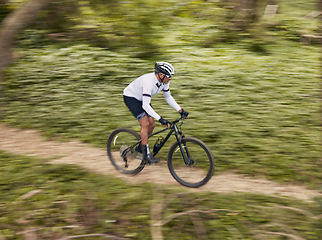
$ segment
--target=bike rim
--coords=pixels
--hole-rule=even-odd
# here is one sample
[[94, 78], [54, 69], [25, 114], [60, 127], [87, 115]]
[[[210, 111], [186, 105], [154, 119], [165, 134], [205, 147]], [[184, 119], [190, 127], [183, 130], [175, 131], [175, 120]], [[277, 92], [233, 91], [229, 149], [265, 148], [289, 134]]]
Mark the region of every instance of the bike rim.
[[114, 133], [109, 140], [108, 153], [111, 160], [114, 166], [119, 170], [125, 173], [130, 174], [134, 174], [138, 172], [143, 168], [142, 164], [142, 154], [134, 149], [137, 147], [131, 148], [134, 144], [138, 142], [138, 137], [129, 132], [125, 131], [120, 131]]
[[184, 153], [188, 161], [187, 165], [184, 161], [178, 144], [174, 145], [169, 157], [169, 168], [172, 175], [179, 183], [185, 186], [190, 187], [199, 187], [205, 184], [213, 176], [214, 166], [212, 156], [208, 149], [198, 142], [193, 140], [183, 140], [183, 146]]

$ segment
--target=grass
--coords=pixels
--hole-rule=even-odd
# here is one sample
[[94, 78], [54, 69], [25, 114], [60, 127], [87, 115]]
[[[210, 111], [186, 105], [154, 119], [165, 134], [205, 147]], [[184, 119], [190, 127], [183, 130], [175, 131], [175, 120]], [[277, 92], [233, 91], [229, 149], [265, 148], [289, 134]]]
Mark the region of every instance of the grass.
[[[159, 52], [148, 60], [144, 60], [135, 56], [142, 55], [140, 48], [135, 48], [135, 43], [113, 50], [97, 47], [82, 40], [53, 42], [43, 38], [46, 32], [28, 29], [21, 35], [17, 50], [24, 55], [8, 69], [0, 98], [3, 110], [0, 120], [8, 124], [26, 128], [37, 128], [49, 137], [76, 138], [100, 147], [104, 147], [108, 135], [113, 129], [123, 126], [139, 130], [138, 125], [123, 103], [122, 92], [126, 85], [142, 74], [153, 71], [154, 61], [164, 60], [171, 62], [175, 66], [176, 74], [171, 82], [171, 92], [180, 105], [190, 113], [191, 120], [187, 121], [183, 129], [186, 134], [202, 139], [211, 149], [215, 156], [217, 171], [233, 170], [250, 175], [262, 176], [282, 182], [295, 182], [319, 189], [322, 178], [317, 169], [321, 168], [320, 141], [321, 134], [320, 117], [321, 112], [320, 93], [320, 51], [318, 46], [304, 44], [301, 40], [300, 32], [315, 34], [318, 28], [318, 19], [304, 17], [316, 10], [315, 1], [304, 1], [298, 0], [290, 4], [286, 1], [281, 2], [278, 14], [274, 19], [261, 19], [258, 25], [243, 37], [239, 37], [230, 42], [218, 41], [222, 33], [219, 23], [230, 24], [222, 19], [227, 11], [215, 3], [186, 2], [182, 5], [178, 4], [170, 11], [166, 11], [166, 15], [171, 21], [166, 24], [167, 31], [158, 28], [158, 39]], [[156, 96], [152, 103], [157, 112], [166, 119], [175, 119], [178, 115], [165, 102], [161, 96]], [[149, 27], [158, 22], [151, 21]], [[218, 39], [212, 42], [212, 35]]]
[[[320, 167], [319, 152], [320, 131], [319, 122], [319, 54], [316, 47], [301, 45], [295, 42], [281, 40], [276, 44], [267, 47], [270, 54], [266, 55], [257, 54], [248, 50], [244, 44], [234, 45], [221, 45], [211, 48], [202, 48], [190, 46], [167, 49], [166, 54], [176, 68], [176, 75], [171, 82], [171, 93], [182, 107], [190, 112], [191, 118], [184, 126], [183, 130], [188, 135], [196, 137], [206, 142], [213, 152], [217, 163], [217, 171], [233, 170], [251, 175], [262, 175], [278, 181], [304, 183], [311, 187], [317, 188], [322, 176], [315, 170]], [[25, 56], [14, 64], [8, 71], [2, 98], [4, 110], [2, 122], [22, 127], [39, 129], [49, 136], [58, 136], [62, 138], [77, 138], [103, 148], [108, 135], [116, 127], [126, 126], [138, 130], [138, 124], [128, 111], [122, 100], [122, 92], [125, 86], [136, 77], [153, 69], [153, 63], [110, 51], [92, 47], [84, 44], [61, 48], [52, 45], [42, 49], [24, 49]], [[174, 119], [179, 116], [165, 103], [161, 95], [153, 99], [153, 106], [162, 117], [169, 119]], [[41, 67], [40, 62], [46, 67]]]
[[[200, 236], [209, 239], [228, 239], [232, 238], [249, 239], [267, 238], [278, 239], [283, 239], [282, 235], [290, 235], [305, 239], [321, 239], [321, 220], [319, 216], [321, 210], [321, 206], [284, 198], [270, 197], [252, 194], [238, 194], [192, 193], [168, 188], [164, 186], [149, 184], [127, 184], [115, 177], [96, 174], [72, 165], [53, 165], [47, 164], [47, 160], [27, 157], [0, 152], [0, 234], [7, 239], [25, 239], [27, 232], [32, 233], [35, 239], [62, 239], [68, 236], [81, 236], [96, 234], [94, 238], [89, 237], [85, 239], [99, 239], [108, 236], [126, 237], [130, 239], [151, 239], [150, 228], [151, 221], [162, 220], [161, 232], [165, 239], [195, 239]], [[156, 211], [161, 206], [160, 213]], [[316, 199], [318, 204], [322, 200]]]
[[[85, 41], [51, 42], [42, 38], [45, 33], [29, 29], [24, 32], [16, 51], [23, 54], [7, 71], [1, 95], [1, 122], [18, 127], [38, 129], [46, 136], [64, 140], [75, 138], [103, 148], [110, 132], [117, 127], [129, 127], [139, 131], [138, 124], [122, 102], [122, 91], [127, 84], [140, 75], [153, 70], [154, 61], [164, 60], [172, 63], [177, 71], [171, 83], [171, 93], [182, 107], [190, 113], [191, 119], [183, 125], [185, 135], [200, 138], [208, 145], [214, 154], [216, 163], [216, 172], [231, 170], [253, 176], [261, 176], [281, 182], [300, 184], [321, 190], [321, 133], [320, 116], [321, 112], [320, 91], [320, 51], [318, 46], [300, 42], [301, 36], [299, 31], [316, 34], [318, 24], [317, 20], [303, 17], [315, 10], [313, 2], [296, 0], [288, 5], [288, 1], [282, 1], [276, 19], [261, 23], [268, 25], [265, 29], [260, 26], [251, 33], [255, 38], [240, 37], [231, 42], [218, 41], [223, 34], [220, 29], [220, 18], [224, 12], [218, 8], [207, 8], [195, 13], [195, 8], [185, 11], [186, 3], [175, 7], [176, 14], [166, 26], [167, 32], [158, 32], [159, 53], [145, 60], [136, 56], [144, 56], [145, 46], [135, 44], [114, 50], [96, 47]], [[41, 239], [58, 239], [69, 236], [92, 234], [102, 234], [91, 239], [98, 239], [106, 234], [135, 239], [151, 239], [150, 222], [162, 220], [162, 233], [165, 239], [281, 239], [289, 238], [321, 239], [321, 198], [311, 204], [289, 199], [249, 194], [219, 194], [211, 193], [193, 194], [153, 184], [129, 185], [114, 177], [95, 174], [71, 165], [49, 165], [46, 160], [24, 157], [0, 152], [0, 234], [7, 239], [26, 239], [28, 232]], [[165, 102], [161, 96], [155, 96], [152, 103], [157, 112], [166, 119], [174, 119], [179, 116]], [[155, 212], [162, 205], [161, 212]], [[165, 12], [169, 17], [171, 10]]]

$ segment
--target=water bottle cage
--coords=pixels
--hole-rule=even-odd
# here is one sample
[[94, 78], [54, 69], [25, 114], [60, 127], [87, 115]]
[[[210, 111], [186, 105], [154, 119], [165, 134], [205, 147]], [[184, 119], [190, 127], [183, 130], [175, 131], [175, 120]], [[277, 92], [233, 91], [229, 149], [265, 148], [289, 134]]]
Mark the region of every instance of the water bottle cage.
[[157, 141], [155, 143], [153, 148], [153, 152], [155, 153], [159, 151], [161, 147], [161, 145], [164, 140], [164, 138], [163, 137], [159, 137]]

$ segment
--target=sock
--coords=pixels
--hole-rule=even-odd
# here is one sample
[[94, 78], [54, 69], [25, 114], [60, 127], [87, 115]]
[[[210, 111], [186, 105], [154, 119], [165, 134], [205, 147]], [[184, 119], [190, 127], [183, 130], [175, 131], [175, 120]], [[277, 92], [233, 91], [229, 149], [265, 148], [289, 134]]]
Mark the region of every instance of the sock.
[[150, 154], [149, 147], [148, 145], [142, 145], [142, 150], [143, 148], [144, 153], [148, 154], [146, 155]]

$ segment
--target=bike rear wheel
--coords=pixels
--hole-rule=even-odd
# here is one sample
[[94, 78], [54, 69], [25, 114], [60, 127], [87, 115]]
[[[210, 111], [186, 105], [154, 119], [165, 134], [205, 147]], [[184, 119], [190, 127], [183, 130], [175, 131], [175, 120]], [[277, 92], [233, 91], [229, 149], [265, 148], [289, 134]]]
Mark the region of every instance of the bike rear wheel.
[[131, 129], [125, 128], [118, 128], [111, 133], [107, 141], [107, 152], [110, 160], [114, 167], [119, 171], [125, 174], [136, 174], [140, 172], [145, 166], [142, 155], [138, 150], [136, 143], [140, 140], [139, 134]]
[[187, 165], [183, 158], [181, 150], [178, 142], [174, 143], [169, 150], [168, 155], [168, 167], [172, 176], [174, 177], [176, 181], [185, 186], [195, 188], [199, 187], [205, 184], [210, 180], [213, 175], [214, 171], [214, 158], [210, 150], [205, 143], [198, 139], [191, 137], [183, 137], [182, 140], [182, 149], [186, 158], [188, 161]]

